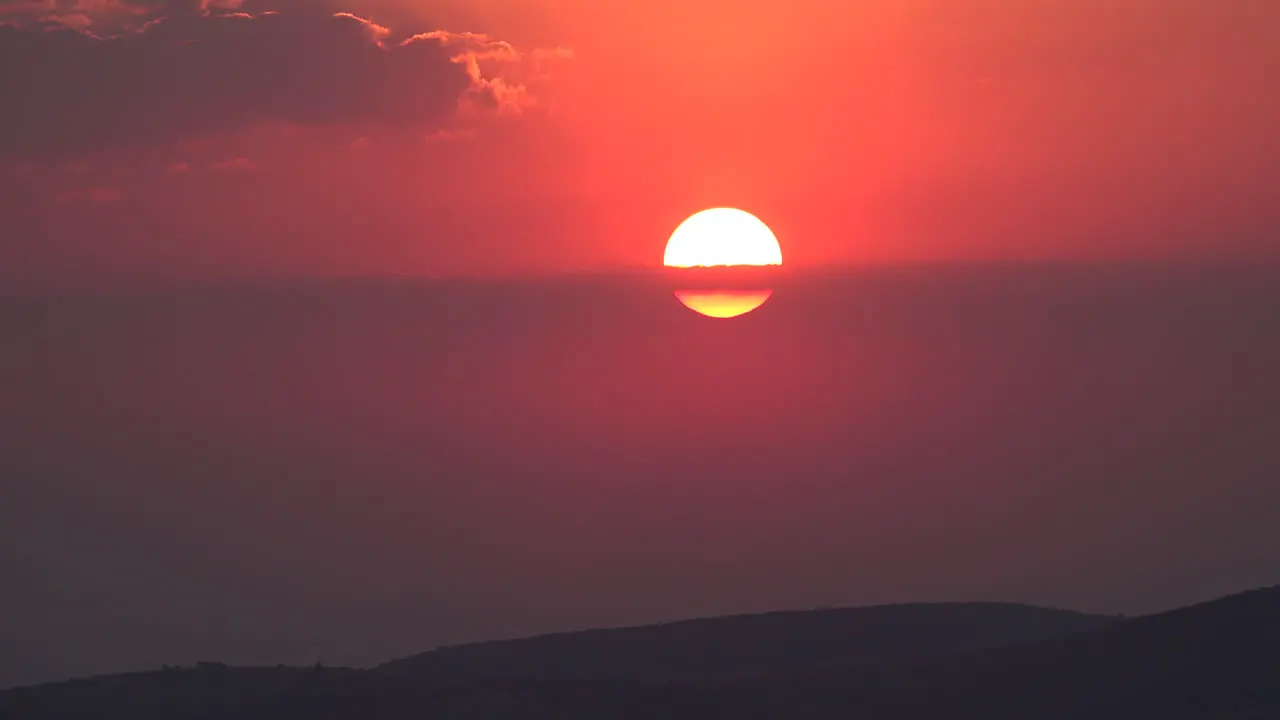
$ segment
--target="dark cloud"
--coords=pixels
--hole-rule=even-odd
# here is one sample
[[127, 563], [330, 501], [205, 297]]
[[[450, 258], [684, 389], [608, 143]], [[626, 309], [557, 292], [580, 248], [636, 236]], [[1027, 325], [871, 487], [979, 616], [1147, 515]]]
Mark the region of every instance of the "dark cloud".
[[0, 21], [21, 23], [25, 25], [47, 24], [80, 27], [93, 27], [101, 32], [111, 34], [128, 27], [136, 27], [150, 17], [155, 17], [167, 11], [163, 6], [143, 0], [0, 0]]
[[474, 59], [504, 45], [480, 36], [433, 32], [399, 43], [387, 42], [388, 30], [353, 15], [312, 12], [252, 15], [230, 10], [241, 3], [203, 0], [132, 0], [132, 5], [157, 5], [161, 15], [136, 31], [104, 39], [76, 28], [0, 26], [0, 108], [0, 155], [12, 157], [82, 152], [133, 143], [163, 141], [235, 130], [266, 122], [311, 125], [353, 124], [421, 127], [425, 134], [448, 126], [462, 101], [482, 92], [497, 95], [505, 86], [477, 75]]

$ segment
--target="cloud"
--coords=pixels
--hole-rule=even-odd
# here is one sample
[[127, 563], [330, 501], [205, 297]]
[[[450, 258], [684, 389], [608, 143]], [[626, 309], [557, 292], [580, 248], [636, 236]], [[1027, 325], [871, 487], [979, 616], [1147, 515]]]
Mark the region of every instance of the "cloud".
[[127, 0], [0, 0], [0, 21], [17, 22], [28, 24], [64, 26], [84, 28], [101, 26], [112, 31], [143, 21], [150, 15], [154, 15], [159, 8]]
[[[0, 66], [25, 70], [0, 74], [0, 107], [21, 110], [0, 114], [0, 157], [76, 154], [130, 144], [170, 141], [236, 131], [267, 123], [417, 128], [427, 133], [449, 128], [462, 110], [512, 111], [533, 102], [521, 82], [503, 77], [503, 69], [519, 63], [524, 57], [508, 44], [478, 34], [435, 31], [390, 44], [388, 28], [348, 13], [272, 12], [254, 15], [235, 10], [249, 5], [231, 0], [129, 0], [128, 8], [164, 12], [135, 30], [106, 38], [69, 25], [44, 22], [36, 26], [0, 25]], [[60, 3], [75, 11], [86, 0]]]

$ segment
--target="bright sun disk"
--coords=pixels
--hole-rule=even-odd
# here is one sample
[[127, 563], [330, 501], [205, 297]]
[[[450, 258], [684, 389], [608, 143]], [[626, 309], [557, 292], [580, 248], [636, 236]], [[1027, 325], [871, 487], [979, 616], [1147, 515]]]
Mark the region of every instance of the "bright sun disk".
[[782, 261], [780, 247], [776, 237], [767, 225], [750, 213], [738, 209], [721, 207], [704, 210], [689, 217], [676, 228], [668, 241], [664, 255], [664, 265], [671, 267], [723, 266], [738, 265], [780, 265]]

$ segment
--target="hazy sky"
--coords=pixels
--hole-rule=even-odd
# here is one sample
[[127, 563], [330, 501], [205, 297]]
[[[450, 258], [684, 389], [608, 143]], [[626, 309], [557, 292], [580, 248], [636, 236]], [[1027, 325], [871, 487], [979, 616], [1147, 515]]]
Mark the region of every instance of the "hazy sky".
[[601, 3], [594, 0], [314, 0], [1, 0], [0, 95], [0, 287], [78, 285], [139, 277], [479, 273], [657, 263], [665, 237], [684, 216], [709, 205], [729, 204], [755, 211], [776, 229], [792, 263], [962, 258], [1141, 257], [1274, 254], [1279, 219], [1267, 191], [1280, 180], [1280, 147], [1273, 125], [1280, 103], [1271, 83], [1280, 72], [1280, 47], [1271, 41], [1280, 6], [1264, 0], [1029, 0], [1025, 2], [655, 0], [643, 3]]
[[[1101, 611], [1149, 611], [1273, 582], [1280, 563], [1279, 281], [1244, 264], [963, 266], [885, 261], [1276, 259], [1279, 232], [1280, 4], [1272, 0], [645, 0], [295, 0], [0, 0], [0, 372], [0, 686], [184, 661], [372, 663], [446, 642], [771, 608], [919, 600], [1015, 600]], [[764, 307], [734, 322], [697, 317], [642, 273], [584, 274], [552, 281], [534, 272], [660, 264], [667, 235], [689, 214], [714, 204], [745, 207], [774, 227], [791, 268]], [[381, 276], [378, 280], [318, 282], [316, 276]], [[866, 264], [856, 276], [830, 273], [844, 263]]]
[[373, 663], [449, 642], [737, 612], [905, 601], [1005, 600], [1110, 612], [1153, 611], [1276, 582], [1280, 558], [1280, 325], [1276, 276], [1231, 271], [1061, 267], [887, 271], [783, 283], [763, 307], [737, 320], [696, 316], [651, 281], [608, 276], [553, 282], [366, 282], [233, 287], [114, 299], [0, 301], [0, 377], [13, 378], [0, 409], [0, 685], [208, 659], [240, 663]]

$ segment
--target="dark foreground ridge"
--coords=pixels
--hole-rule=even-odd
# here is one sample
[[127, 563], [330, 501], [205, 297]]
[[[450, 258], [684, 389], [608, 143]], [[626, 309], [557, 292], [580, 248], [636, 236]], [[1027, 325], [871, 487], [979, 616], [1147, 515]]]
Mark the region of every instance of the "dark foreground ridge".
[[389, 663], [378, 669], [399, 674], [495, 678], [520, 677], [547, 680], [594, 680], [689, 681], [784, 672], [798, 672], [866, 663], [876, 663], [949, 655], [1040, 640], [1068, 633], [1101, 627], [1115, 620], [1111, 617], [1015, 604], [989, 603], [937, 603], [777, 612], [688, 620], [655, 625], [552, 634], [525, 639], [479, 643], [447, 647]]
[[[251, 669], [210, 665], [58, 683], [0, 693], [0, 718], [177, 720], [186, 718], [394, 720], [413, 718], [663, 718], [697, 720], [712, 718], [874, 718], [885, 720], [929, 718], [1118, 720], [1122, 718], [1271, 720], [1280, 716], [1280, 588], [1275, 586], [1157, 615], [1109, 622], [1095, 617], [1094, 628], [1063, 632], [1031, 642], [928, 657], [886, 645], [856, 649], [866, 659], [837, 668], [824, 660], [847, 663], [849, 658], [800, 658], [795, 665], [752, 675], [677, 682], [564, 679], [543, 671], [544, 679], [494, 676], [488, 659], [478, 675], [453, 660], [460, 648], [441, 650], [371, 670], [300, 668]], [[798, 628], [825, 613], [886, 613], [885, 607], [856, 611], [825, 611], [730, 618], [577, 635], [573, 641], [598, 653], [610, 643], [622, 653], [631, 651], [619, 638], [673, 638], [691, 648], [735, 625], [750, 634], [753, 622], [765, 639], [780, 637], [789, 621]], [[509, 668], [542, 656], [567, 657], [573, 653], [552, 645], [575, 637], [570, 635], [482, 645], [486, 659], [506, 644]], [[1057, 613], [1020, 606], [942, 605], [912, 606], [924, 622], [930, 609], [943, 615], [983, 608], [992, 611]], [[917, 639], [928, 632], [909, 626], [900, 637]], [[878, 641], [888, 642], [895, 626], [887, 624]]]

